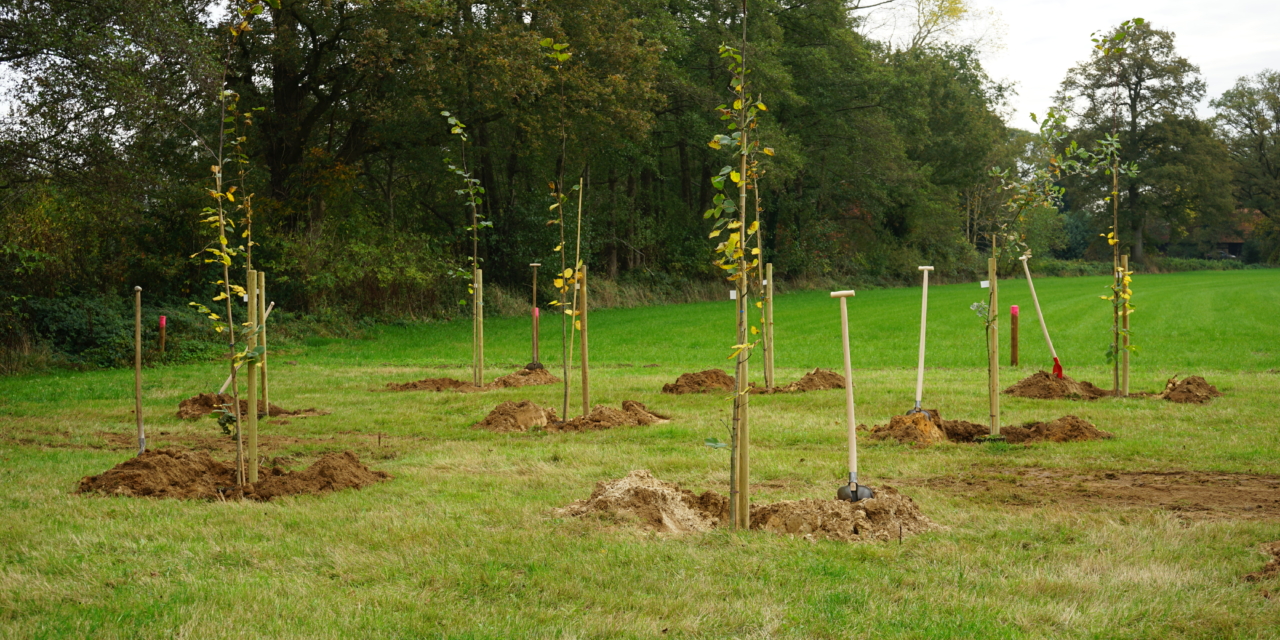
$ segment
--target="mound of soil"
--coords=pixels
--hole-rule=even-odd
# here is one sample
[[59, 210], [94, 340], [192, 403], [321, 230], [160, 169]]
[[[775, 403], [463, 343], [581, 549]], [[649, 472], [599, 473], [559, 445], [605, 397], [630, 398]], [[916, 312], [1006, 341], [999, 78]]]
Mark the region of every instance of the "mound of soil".
[[1262, 550], [1271, 556], [1271, 558], [1260, 571], [1248, 574], [1243, 578], [1247, 581], [1254, 582], [1280, 577], [1280, 541], [1276, 541], [1262, 545]]
[[576, 501], [553, 512], [560, 517], [581, 517], [589, 515], [605, 516], [620, 520], [637, 521], [643, 528], [670, 533], [679, 533], [708, 531], [728, 518], [728, 498], [711, 490], [697, 495], [674, 484], [658, 480], [648, 470], [632, 470], [625, 478], [598, 482], [589, 498]]
[[1043, 422], [1035, 422], [1027, 423], [1020, 427], [1011, 426], [1001, 428], [1001, 434], [1007, 442], [1017, 444], [1049, 441], [1054, 442], [1073, 442], [1112, 438], [1113, 434], [1099, 430], [1092, 424], [1073, 415], [1068, 415], [1047, 423]]
[[[235, 398], [230, 394], [222, 394], [202, 393], [180, 402], [176, 416], [182, 419], [195, 419], [212, 414], [219, 406], [231, 406]], [[264, 400], [258, 399], [258, 414], [260, 418], [265, 416], [276, 417], [282, 416], [301, 417], [308, 417], [328, 415], [328, 412], [321, 412], [314, 408], [292, 411], [286, 410], [274, 404], [270, 404], [269, 411]], [[247, 415], [249, 406], [247, 398], [241, 398], [240, 403], [241, 415]]]
[[1092, 400], [1111, 395], [1110, 391], [1102, 389], [1087, 381], [1075, 381], [1067, 375], [1060, 379], [1048, 372], [1041, 370], [1004, 390], [1005, 394], [1020, 397], [1038, 399], [1057, 399]]
[[[990, 431], [989, 426], [961, 420], [941, 420], [937, 423], [948, 439], [953, 442], [964, 443], [974, 442], [976, 438], [989, 435]], [[932, 415], [938, 415], [935, 410]]]
[[644, 404], [634, 401], [623, 401], [621, 410], [603, 405], [594, 406], [588, 415], [561, 422], [553, 422], [546, 425], [546, 432], [579, 432], [601, 430], [626, 426], [646, 426], [670, 422], [670, 417], [650, 412]]
[[781, 387], [768, 388], [752, 387], [751, 394], [767, 394], [804, 392], [844, 388], [845, 382], [844, 377], [830, 370], [818, 368], [813, 371], [805, 374], [800, 380]]
[[439, 391], [454, 390], [466, 393], [484, 392], [496, 389], [511, 388], [559, 383], [561, 380], [544, 368], [529, 369], [523, 368], [510, 374], [497, 378], [492, 382], [479, 387], [465, 381], [449, 378], [430, 378], [407, 383], [387, 383], [386, 388], [391, 391]]
[[97, 476], [85, 476], [79, 483], [76, 493], [98, 493], [124, 496], [190, 499], [245, 498], [264, 501], [281, 495], [316, 494], [353, 487], [358, 488], [390, 478], [385, 472], [368, 470], [351, 451], [326, 454], [310, 467], [301, 471], [287, 472], [277, 468], [259, 467], [259, 483], [235, 487], [235, 463], [224, 463], [214, 459], [205, 452], [194, 452], [177, 449], [159, 449], [147, 451]]
[[731, 391], [735, 389], [735, 380], [722, 369], [711, 369], [700, 372], [681, 374], [674, 383], [664, 385], [661, 393], [675, 394], [706, 393], [712, 391]]
[[896, 415], [892, 417], [888, 425], [876, 425], [867, 436], [871, 440], [895, 439], [899, 442], [905, 444], [931, 445], [947, 441], [947, 436], [940, 428], [931, 417], [929, 413], [918, 413], [909, 415]]
[[875, 498], [854, 503], [837, 500], [822, 500], [810, 499], [795, 501], [785, 501], [751, 508], [752, 529], [850, 542], [892, 540], [902, 536], [919, 534], [938, 527], [923, 514], [914, 501], [891, 487], [883, 486], [875, 489]]
[[[751, 528], [776, 533], [801, 535], [811, 539], [824, 538], [851, 542], [893, 539], [900, 535], [910, 535], [936, 528], [911, 499], [886, 486], [876, 489], [876, 498], [856, 503], [816, 500], [785, 501], [766, 505], [753, 506], [751, 510]], [[674, 484], [657, 480], [648, 470], [634, 470], [622, 479], [599, 482], [589, 498], [577, 501], [554, 512], [559, 517], [601, 516], [617, 520], [638, 522], [643, 528], [668, 533], [704, 532], [728, 522], [728, 497], [713, 491], [697, 495]]]
[[545, 427], [551, 423], [560, 422], [553, 408], [547, 407], [542, 407], [531, 401], [525, 400], [517, 402], [508, 401], [500, 404], [481, 421], [472, 426], [477, 429], [484, 429], [500, 433], [511, 432], [525, 432], [537, 427]]
[[1189, 403], [1202, 404], [1210, 402], [1213, 398], [1225, 395], [1200, 376], [1190, 376], [1179, 381], [1176, 376], [1167, 381], [1165, 390], [1156, 397], [1178, 403]]

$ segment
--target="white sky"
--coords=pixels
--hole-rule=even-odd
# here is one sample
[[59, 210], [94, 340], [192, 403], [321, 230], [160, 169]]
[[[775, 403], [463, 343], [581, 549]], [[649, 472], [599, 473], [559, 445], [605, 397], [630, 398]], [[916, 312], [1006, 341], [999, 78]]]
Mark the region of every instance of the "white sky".
[[993, 8], [1003, 24], [1003, 49], [984, 54], [983, 64], [994, 79], [1015, 82], [1018, 95], [1012, 99], [1013, 115], [1007, 124], [1024, 129], [1034, 129], [1028, 113], [1044, 114], [1068, 69], [1089, 56], [1091, 32], [1108, 30], [1128, 18], [1143, 17], [1156, 28], [1175, 32], [1178, 53], [1200, 68], [1208, 93], [1200, 109], [1201, 116], [1212, 115], [1207, 101], [1218, 96], [1244, 74], [1252, 76], [1267, 68], [1280, 70], [1280, 0], [1076, 0], [1071, 2], [1043, 0], [972, 0], [975, 9]]

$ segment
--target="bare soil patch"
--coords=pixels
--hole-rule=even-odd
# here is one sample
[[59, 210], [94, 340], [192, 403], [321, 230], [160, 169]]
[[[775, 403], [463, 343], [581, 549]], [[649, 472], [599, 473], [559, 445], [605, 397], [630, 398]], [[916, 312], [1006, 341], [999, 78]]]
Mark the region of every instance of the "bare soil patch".
[[[888, 425], [877, 425], [870, 430], [867, 437], [872, 440], [894, 439], [905, 444], [927, 445], [947, 441], [962, 443], [973, 443], [976, 437], [989, 435], [989, 426], [961, 420], [946, 420], [941, 418], [938, 410], [926, 409], [921, 413], [897, 416], [893, 416]], [[859, 427], [865, 430], [865, 424]]]
[[1213, 398], [1225, 395], [1201, 376], [1190, 376], [1181, 380], [1174, 376], [1167, 381], [1165, 389], [1158, 397], [1172, 402], [1202, 404], [1210, 402]]
[[[876, 489], [877, 498], [856, 503], [833, 500], [812, 500], [787, 501], [751, 507], [751, 528], [775, 533], [799, 535], [811, 540], [820, 538], [852, 542], [894, 539], [901, 535], [912, 535], [936, 528], [911, 499], [886, 486]], [[592, 516], [617, 522], [634, 522], [647, 529], [667, 533], [703, 532], [728, 523], [728, 497], [713, 491], [697, 495], [674, 484], [658, 480], [648, 470], [634, 470], [624, 478], [599, 482], [589, 498], [577, 501], [554, 512], [559, 517], [577, 517]]]
[[1271, 559], [1265, 564], [1261, 570], [1245, 575], [1244, 580], [1251, 582], [1256, 582], [1280, 577], [1280, 541], [1275, 541], [1261, 545], [1262, 551], [1271, 556]]
[[919, 486], [963, 496], [976, 501], [1014, 506], [1039, 507], [1059, 505], [1074, 508], [1085, 506], [1168, 510], [1191, 519], [1280, 519], [1280, 476], [1179, 471], [1145, 472], [1079, 471], [1033, 468], [988, 468], [923, 479], [904, 479], [899, 482], [911, 486]]
[[1054, 399], [1095, 400], [1102, 397], [1112, 395], [1110, 391], [1102, 389], [1087, 381], [1076, 381], [1067, 375], [1060, 379], [1048, 372], [1041, 370], [1005, 389], [1003, 393], [1018, 397], [1038, 399]]
[[806, 373], [802, 378], [785, 386], [771, 388], [753, 387], [750, 393], [757, 394], [792, 393], [836, 389], [843, 389], [845, 384], [845, 377], [830, 370], [817, 368], [813, 371]]
[[[211, 414], [218, 408], [224, 406], [231, 407], [234, 402], [234, 397], [230, 394], [222, 394], [202, 393], [190, 398], [185, 399], [180, 402], [176, 416], [181, 419], [195, 419]], [[287, 416], [292, 417], [311, 417], [329, 415], [328, 411], [319, 411], [313, 408], [292, 411], [284, 409], [274, 404], [270, 405], [269, 409], [261, 398], [258, 402], [258, 414], [259, 418], [268, 416], [273, 417]], [[239, 400], [241, 416], [246, 415], [249, 407], [247, 397]]]
[[1092, 424], [1073, 415], [1068, 415], [1049, 422], [1031, 422], [1019, 427], [1009, 426], [1001, 428], [1001, 435], [1010, 443], [1017, 444], [1041, 442], [1076, 442], [1112, 438], [1113, 434], [1099, 430]]
[[662, 393], [673, 394], [707, 393], [713, 391], [731, 391], [735, 389], [735, 380], [722, 369], [711, 369], [696, 373], [685, 373], [680, 375], [675, 382], [663, 386]]
[[259, 467], [260, 482], [235, 487], [235, 463], [222, 463], [205, 452], [168, 448], [147, 451], [97, 476], [85, 476], [79, 483], [76, 493], [98, 493], [117, 496], [192, 499], [244, 498], [265, 501], [283, 495], [320, 494], [348, 488], [359, 488], [391, 478], [388, 473], [368, 469], [351, 451], [326, 454], [306, 469], [299, 471], [285, 471], [277, 467]]
[[510, 374], [497, 378], [492, 382], [478, 387], [468, 382], [450, 378], [431, 378], [405, 383], [387, 383], [386, 389], [392, 391], [441, 391], [452, 390], [465, 393], [483, 392], [497, 389], [554, 384], [562, 381], [544, 368], [529, 369], [521, 368]]
[[502, 402], [483, 420], [472, 427], [498, 432], [523, 432], [540, 430], [553, 433], [594, 431], [629, 426], [646, 426], [670, 422], [670, 417], [649, 411], [643, 403], [628, 400], [623, 402], [621, 410], [603, 405], [596, 405], [589, 414], [564, 421], [559, 419], [554, 409], [538, 405], [531, 401]]

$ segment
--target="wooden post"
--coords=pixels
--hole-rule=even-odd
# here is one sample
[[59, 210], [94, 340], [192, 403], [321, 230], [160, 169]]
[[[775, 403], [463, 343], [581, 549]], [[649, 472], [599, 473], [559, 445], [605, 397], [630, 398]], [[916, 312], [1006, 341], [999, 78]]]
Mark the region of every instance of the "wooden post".
[[159, 315], [159, 342], [160, 354], [163, 356], [166, 350], [166, 329], [167, 319], [165, 315]]
[[146, 442], [142, 410], [141, 372], [142, 364], [142, 324], [141, 301], [142, 289], [139, 285], [135, 287], [135, 410], [138, 444], [138, 456], [146, 451]]
[[770, 388], [775, 387], [775, 368], [774, 359], [775, 353], [774, 338], [773, 305], [774, 281], [772, 263], [765, 263], [765, 279], [763, 288], [764, 300], [764, 367], [765, 387]]
[[590, 409], [588, 341], [588, 301], [587, 268], [584, 264], [581, 269], [580, 339], [581, 353], [581, 381], [583, 416], [588, 415]]
[[990, 290], [988, 338], [989, 364], [989, 409], [990, 433], [994, 436], [1000, 434], [1000, 426], [998, 354], [998, 298], [997, 261], [994, 257], [988, 259], [988, 273]]
[[1016, 305], [1012, 305], [1010, 319], [1011, 324], [1010, 333], [1011, 338], [1010, 341], [1011, 346], [1010, 353], [1010, 358], [1011, 366], [1017, 367], [1019, 364], [1019, 307]]
[[[1121, 309], [1122, 330], [1123, 330], [1121, 360], [1122, 373], [1120, 393], [1121, 397], [1129, 396], [1130, 364], [1130, 353], [1128, 349], [1130, 342], [1129, 333], [1129, 311], [1127, 307], [1127, 301], [1124, 301], [1125, 305]], [[1123, 278], [1127, 276], [1129, 269], [1129, 255], [1121, 255], [1121, 282], [1123, 287]]]
[[479, 378], [478, 369], [479, 337], [479, 269], [473, 265], [472, 295], [473, 327], [473, 349], [472, 372], [473, 376], [472, 381], [473, 386], [481, 386], [482, 382]]
[[261, 328], [260, 337], [260, 343], [263, 348], [261, 359], [261, 396], [266, 415], [270, 418], [270, 407], [267, 358], [267, 330], [266, 319], [267, 301], [265, 293], [265, 272], [258, 270], [257, 289], [258, 296], [257, 309], [257, 322]]
[[[248, 413], [246, 421], [247, 448], [246, 459], [248, 482], [252, 484], [258, 481], [258, 388], [257, 379], [258, 367], [254, 364], [249, 364], [247, 375]], [[246, 348], [251, 352], [257, 347], [257, 337], [256, 332], [258, 319], [257, 272], [251, 269], [247, 273], [249, 335]]]
[[477, 301], [476, 307], [477, 323], [478, 356], [476, 374], [476, 386], [483, 386], [484, 382], [484, 364], [485, 360], [484, 347], [484, 332], [483, 271], [477, 268], [476, 273], [477, 279], [476, 283]]
[[531, 364], [539, 364], [539, 311], [537, 301], [537, 273], [540, 263], [531, 263], [532, 271], [533, 275], [531, 304], [532, 312], [532, 357]]

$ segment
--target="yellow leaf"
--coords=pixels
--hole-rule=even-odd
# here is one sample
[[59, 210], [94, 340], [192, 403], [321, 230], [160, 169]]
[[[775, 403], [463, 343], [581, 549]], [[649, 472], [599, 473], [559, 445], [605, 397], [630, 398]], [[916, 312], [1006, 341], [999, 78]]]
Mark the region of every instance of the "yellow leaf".
[[773, 156], [774, 154], [774, 150], [770, 147], [765, 147], [762, 152], [766, 154], [766, 155]]
[[559, 244], [554, 250], [553, 248], [553, 252], [559, 252], [562, 250], [563, 246], [563, 244]]
[[234, 202], [235, 200], [234, 196], [233, 196], [231, 191], [226, 192], [226, 197], [227, 197], [229, 201]]
[[759, 226], [759, 222], [754, 220], [748, 229], [748, 233], [754, 233], [758, 230]]
[[715, 149], [721, 149], [721, 145], [718, 141], [714, 139], [707, 143], [709, 147]]
[[553, 286], [557, 288], [563, 288], [564, 284], [564, 280], [560, 278], [555, 278], [553, 281]]
[[758, 308], [762, 308], [763, 306], [763, 302], [761, 301], [757, 301], [754, 305]]
[[741, 175], [736, 171], [731, 171], [730, 178], [733, 183], [737, 184], [741, 182]]
[[572, 269], [565, 269], [563, 273], [563, 278], [567, 278], [571, 277], [574, 273]]
[[717, 229], [713, 231], [708, 235], [708, 238], [714, 238], [718, 236], [722, 233], [722, 229]]
[[752, 248], [751, 252], [753, 256], [754, 255], [759, 255], [760, 253], [760, 249], [758, 248]]
[[743, 105], [743, 103], [741, 99], [739, 99], [734, 101], [733, 108], [736, 109], [741, 109]]
[[761, 102], [757, 102], [756, 106], [759, 110], [763, 111], [767, 111], [767, 108], [765, 104]]
[[576, 330], [580, 331], [582, 330], [581, 321], [579, 320], [575, 320], [574, 325]]

